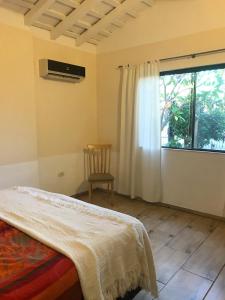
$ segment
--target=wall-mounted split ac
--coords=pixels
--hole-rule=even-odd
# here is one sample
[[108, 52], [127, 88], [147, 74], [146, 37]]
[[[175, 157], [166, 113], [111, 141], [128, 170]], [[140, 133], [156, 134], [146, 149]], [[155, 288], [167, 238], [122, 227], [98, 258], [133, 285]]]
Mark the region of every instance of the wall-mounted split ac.
[[85, 67], [69, 64], [52, 60], [48, 59], [40, 59], [39, 61], [39, 65], [40, 75], [42, 78], [55, 80], [71, 82], [75, 83], [80, 81], [85, 78]]

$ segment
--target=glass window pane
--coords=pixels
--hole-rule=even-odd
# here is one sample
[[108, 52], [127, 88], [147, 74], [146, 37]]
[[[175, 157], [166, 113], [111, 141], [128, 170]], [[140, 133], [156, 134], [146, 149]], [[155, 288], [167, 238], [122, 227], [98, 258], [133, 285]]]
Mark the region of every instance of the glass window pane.
[[192, 148], [192, 105], [194, 89], [193, 82], [193, 73], [186, 73], [184, 74], [177, 74], [161, 76], [160, 84], [161, 106], [161, 130], [162, 146], [172, 147], [179, 148]]
[[219, 69], [217, 70], [211, 70], [199, 72], [196, 73], [196, 107], [195, 111], [194, 148], [200, 149], [217, 150], [225, 150], [225, 69]]

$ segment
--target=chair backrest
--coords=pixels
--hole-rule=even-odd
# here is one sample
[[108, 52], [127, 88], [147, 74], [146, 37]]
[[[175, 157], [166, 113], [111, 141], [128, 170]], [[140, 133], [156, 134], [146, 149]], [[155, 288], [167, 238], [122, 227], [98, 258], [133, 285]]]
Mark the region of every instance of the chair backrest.
[[113, 146], [110, 144], [88, 144], [86, 149], [84, 149], [85, 159], [85, 168], [87, 172], [89, 175], [95, 173], [110, 173], [111, 148]]

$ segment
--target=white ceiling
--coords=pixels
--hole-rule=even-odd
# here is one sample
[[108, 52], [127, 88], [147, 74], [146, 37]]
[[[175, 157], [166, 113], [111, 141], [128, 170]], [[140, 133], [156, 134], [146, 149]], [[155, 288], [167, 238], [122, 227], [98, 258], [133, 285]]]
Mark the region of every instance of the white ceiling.
[[0, 2], [0, 6], [17, 12], [24, 15], [24, 21], [25, 25], [38, 27], [50, 31], [51, 38], [55, 39], [62, 35], [74, 38], [77, 46], [79, 46], [86, 42], [91, 43], [96, 45], [103, 39], [110, 36], [116, 30], [122, 28], [125, 23], [132, 19], [137, 17], [140, 12], [152, 6], [154, 0], [2, 0]]

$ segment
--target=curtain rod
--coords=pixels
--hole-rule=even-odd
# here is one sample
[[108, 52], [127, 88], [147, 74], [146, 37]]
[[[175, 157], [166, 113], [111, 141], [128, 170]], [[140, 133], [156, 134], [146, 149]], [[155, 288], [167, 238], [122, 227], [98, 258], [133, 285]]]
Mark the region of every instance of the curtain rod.
[[[218, 49], [209, 51], [199, 52], [191, 54], [184, 55], [171, 57], [159, 59], [160, 62], [164, 62], [168, 61], [184, 59], [188, 58], [193, 59], [197, 57], [207, 55], [211, 55], [225, 52], [225, 48], [220, 48], [222, 49]], [[123, 66], [121, 65], [119, 66], [118, 67], [118, 68], [122, 68]], [[129, 65], [130, 64], [126, 65], [129, 66]], [[147, 62], [149, 62], [148, 60]]]

